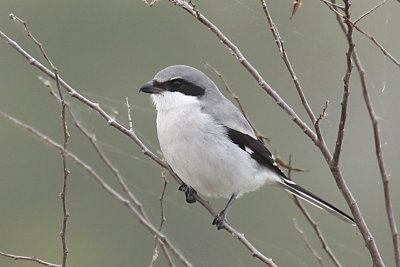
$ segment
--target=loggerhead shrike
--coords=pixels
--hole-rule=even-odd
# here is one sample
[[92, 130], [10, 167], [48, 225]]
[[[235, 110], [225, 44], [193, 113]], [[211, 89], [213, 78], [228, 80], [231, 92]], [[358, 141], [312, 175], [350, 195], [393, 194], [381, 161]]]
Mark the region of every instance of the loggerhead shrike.
[[145, 84], [140, 88], [141, 92], [150, 93], [157, 111], [157, 133], [161, 149], [165, 159], [172, 168], [187, 185], [179, 189], [185, 191], [187, 202], [191, 203], [195, 202], [193, 195], [196, 191], [208, 197], [218, 197], [229, 198], [227, 205], [215, 218], [213, 223], [219, 229], [223, 228], [228, 210], [234, 200], [247, 192], [255, 190], [264, 185], [272, 185], [280, 187], [288, 192], [301, 198], [318, 207], [326, 210], [344, 221], [354, 224], [353, 218], [290, 180], [286, 176], [278, 167], [273, 156], [263, 143], [259, 141], [251, 127], [240, 111], [226, 98], [220, 92], [214, 82], [202, 72], [194, 68], [183, 65], [174, 65], [166, 68], [157, 73], [153, 80]]

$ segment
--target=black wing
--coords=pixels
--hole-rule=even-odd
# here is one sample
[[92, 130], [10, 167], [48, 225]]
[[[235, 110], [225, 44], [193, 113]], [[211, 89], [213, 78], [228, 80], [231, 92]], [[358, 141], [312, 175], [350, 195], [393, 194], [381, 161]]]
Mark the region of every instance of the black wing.
[[252, 158], [262, 165], [268, 168], [273, 171], [282, 178], [282, 185], [286, 191], [301, 198], [318, 207], [326, 210], [332, 214], [343, 220], [352, 224], [354, 224], [354, 219], [342, 211], [325, 201], [320, 198], [309, 191], [303, 188], [291, 181], [287, 179], [285, 174], [278, 168], [272, 155], [268, 149], [264, 145], [261, 141], [241, 132], [228, 127], [227, 127], [227, 134], [231, 141], [237, 145], [242, 149], [250, 154]]
[[231, 140], [231, 141], [237, 145], [242, 149], [250, 154], [252, 158], [262, 165], [272, 170], [282, 177], [282, 178], [286, 178], [285, 174], [279, 169], [271, 153], [261, 141], [241, 132], [228, 127], [226, 127], [228, 136]]

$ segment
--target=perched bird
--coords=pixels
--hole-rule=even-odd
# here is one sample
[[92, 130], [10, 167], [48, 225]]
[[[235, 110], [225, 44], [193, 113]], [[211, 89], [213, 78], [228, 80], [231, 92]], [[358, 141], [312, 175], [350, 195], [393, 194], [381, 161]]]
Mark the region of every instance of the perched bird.
[[180, 187], [186, 192], [186, 202], [194, 203], [193, 193], [196, 191], [208, 197], [218, 197], [229, 198], [227, 205], [215, 218], [213, 223], [219, 229], [223, 228], [228, 210], [234, 200], [247, 192], [256, 190], [264, 185], [272, 185], [277, 186], [327, 211], [345, 221], [354, 224], [353, 218], [287, 178], [277, 165], [273, 156], [263, 143], [256, 136], [250, 125], [240, 111], [226, 98], [222, 94], [212, 80], [202, 72], [192, 67], [181, 65], [173, 65], [158, 72], [153, 79], [142, 86], [139, 91], [150, 94], [157, 111], [157, 133], [161, 149], [166, 161], [185, 183], [187, 187]]

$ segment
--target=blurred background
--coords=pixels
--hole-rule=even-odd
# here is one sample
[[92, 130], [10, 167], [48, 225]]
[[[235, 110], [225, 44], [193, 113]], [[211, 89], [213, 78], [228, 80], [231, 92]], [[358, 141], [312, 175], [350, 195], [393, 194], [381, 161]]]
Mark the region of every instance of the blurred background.
[[[215, 74], [200, 63], [202, 59], [221, 71], [234, 92], [239, 95], [248, 115], [262, 133], [270, 139], [268, 145], [271, 151], [285, 160], [292, 154], [292, 164], [311, 172], [292, 174], [295, 181], [345, 211], [349, 210], [320, 152], [269, 96], [258, 87], [257, 83], [209, 30], [180, 8], [166, 1], [161, 1], [150, 8], [139, 1], [95, 1], [1, 0], [0, 5], [0, 29], [43, 63], [39, 50], [26, 35], [22, 25], [8, 19], [11, 12], [29, 23], [29, 28], [43, 45], [64, 80], [86, 97], [98, 103], [124, 125], [128, 125], [125, 97], [129, 97], [132, 108], [134, 128], [139, 137], [155, 152], [160, 154], [155, 127], [155, 113], [148, 95], [138, 93], [138, 89], [164, 67], [175, 64], [191, 65], [203, 71], [214, 80], [224, 94], [223, 85]], [[0, 251], [19, 255], [34, 256], [58, 264], [62, 257], [61, 241], [62, 209], [60, 196], [63, 175], [61, 158], [58, 152], [4, 118], [0, 118]], [[149, 266], [153, 252], [153, 237], [124, 206], [102, 189], [86, 171], [69, 161], [67, 201], [70, 214], [67, 232], [68, 266]], [[283, 39], [293, 66], [314, 112], [319, 115], [328, 99], [327, 116], [320, 122], [328, 145], [332, 150], [336, 137], [346, 62], [347, 43], [331, 11], [321, 1], [305, 1], [293, 19], [289, 20], [293, 1], [267, 1], [270, 11]], [[263, 253], [281, 266], [319, 266], [318, 262], [307, 249], [302, 238], [292, 224], [295, 219], [327, 266], [333, 266], [307, 221], [287, 194], [277, 189], [266, 188], [247, 194], [234, 203], [228, 218], [230, 223], [241, 232]], [[383, 188], [376, 160], [371, 124], [362, 96], [357, 73], [355, 68], [352, 75], [348, 117], [341, 159], [342, 172], [373, 234], [387, 266], [394, 266], [392, 243], [384, 206]], [[247, 0], [196, 1], [198, 9], [230, 38], [284, 100], [310, 125], [292, 81], [281, 59], [259, 2]], [[236, 239], [210, 225], [212, 218], [199, 204], [187, 205], [175, 181], [168, 175], [170, 182], [166, 190], [164, 231], [194, 266], [263, 266]], [[58, 142], [63, 142], [60, 106], [37, 77], [43, 73], [33, 67], [4, 41], [0, 39], [0, 109], [30, 125]], [[385, 162], [391, 178], [391, 190], [397, 222], [399, 222], [400, 185], [399, 142], [400, 129], [398, 104], [399, 100], [400, 70], [369, 40], [355, 31], [356, 46], [365, 69], [368, 86], [376, 113], [379, 117]], [[119, 170], [132, 190], [143, 205], [155, 226], [160, 220], [161, 168], [143, 154], [131, 140], [110, 126], [96, 113], [74, 99], [67, 98], [85, 128], [95, 135], [102, 149]], [[307, 205], [309, 211], [318, 223], [330, 247], [344, 266], [372, 266], [369, 254], [357, 229], [314, 207]], [[357, 25], [374, 36], [395, 58], [400, 59], [399, 45], [400, 4], [396, 1], [389, 1]], [[87, 140], [68, 119], [70, 135], [69, 149], [94, 168], [108, 183], [121, 192], [115, 178], [104, 165]], [[352, 16], [356, 18], [381, 1], [359, 0], [352, 3]], [[0, 267], [37, 266], [37, 264], [0, 257]], [[224, 207], [226, 200], [208, 199], [217, 211]], [[167, 266], [162, 251], [155, 266]]]

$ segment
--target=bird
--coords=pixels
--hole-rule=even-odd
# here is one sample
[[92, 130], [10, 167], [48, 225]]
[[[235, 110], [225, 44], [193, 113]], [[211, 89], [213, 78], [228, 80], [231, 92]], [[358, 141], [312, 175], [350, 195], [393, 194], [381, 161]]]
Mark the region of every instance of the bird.
[[253, 191], [265, 185], [270, 185], [278, 187], [322, 209], [351, 224], [355, 223], [352, 217], [289, 179], [279, 168], [274, 157], [263, 142], [259, 140], [249, 123], [235, 105], [222, 94], [216, 85], [208, 76], [198, 69], [184, 65], [172, 65], [159, 71], [152, 80], [140, 87], [139, 91], [150, 94], [157, 113], [156, 123], [157, 135], [162, 153], [165, 160], [184, 183], [179, 189], [185, 192], [187, 202], [192, 203], [196, 202], [194, 194], [199, 193], [207, 197], [216, 197], [229, 199], [224, 209], [216, 215], [212, 223], [219, 230], [225, 227], [227, 213], [234, 200], [240, 197], [245, 193]]

